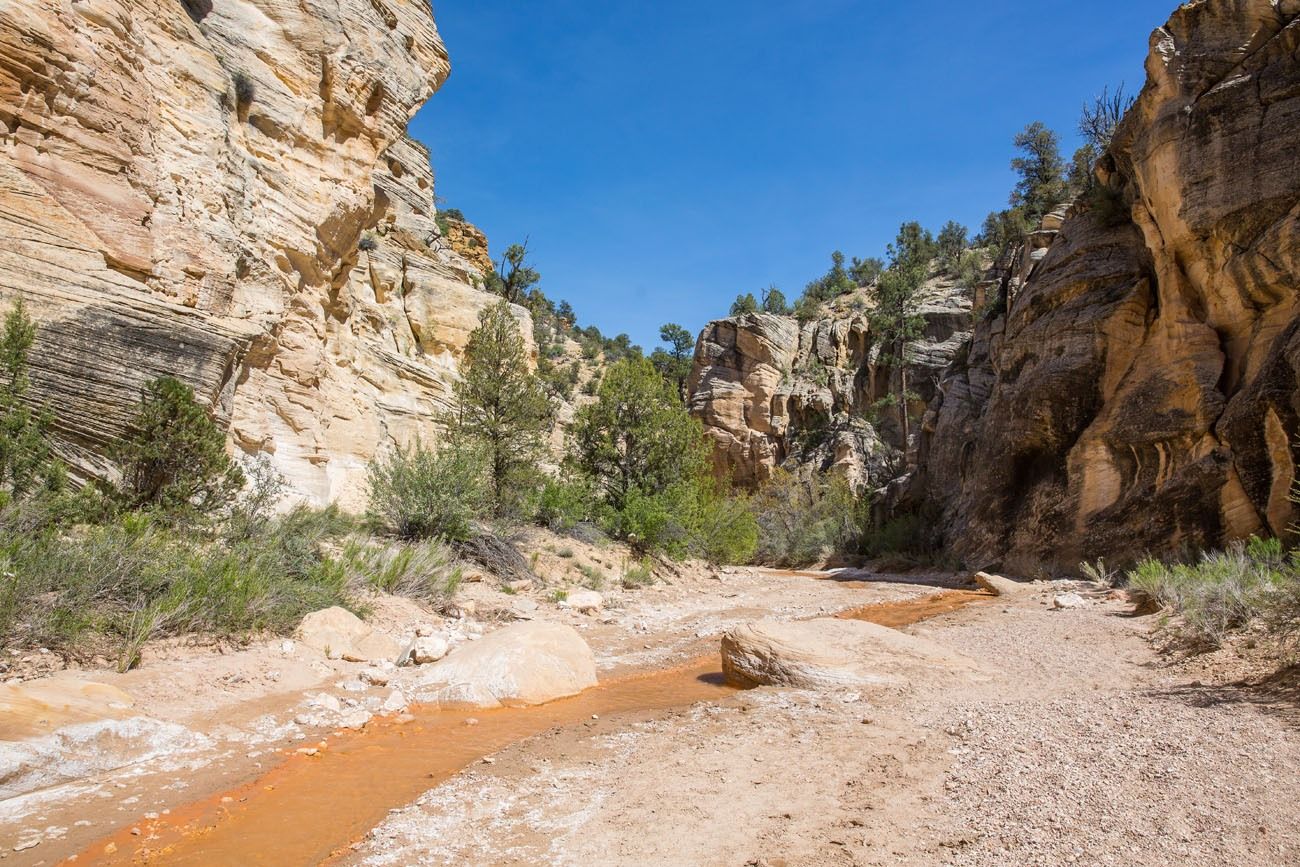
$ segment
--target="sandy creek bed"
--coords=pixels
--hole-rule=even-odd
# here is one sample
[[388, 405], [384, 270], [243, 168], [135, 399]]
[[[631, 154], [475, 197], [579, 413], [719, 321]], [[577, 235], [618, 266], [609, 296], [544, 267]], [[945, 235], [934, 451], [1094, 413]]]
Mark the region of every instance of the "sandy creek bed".
[[[1014, 602], [955, 592], [945, 576], [814, 575], [746, 570], [628, 594], [604, 621], [549, 611], [581, 628], [601, 660], [601, 685], [577, 697], [530, 709], [459, 713], [412, 710], [412, 720], [378, 719], [361, 732], [311, 732], [308, 737], [193, 751], [182, 768], [148, 763], [68, 783], [42, 793], [0, 834], [67, 828], [32, 849], [7, 853], [6, 863], [52, 864], [75, 854], [75, 863], [241, 864], [617, 864], [638, 865], [1294, 863], [1299, 792], [1296, 732], [1280, 715], [1242, 701], [1203, 706], [1176, 691], [1187, 675], [1159, 664], [1145, 637], [1147, 621], [1125, 617], [1122, 604], [1096, 599], [1086, 611], [1048, 611], [1049, 585]], [[869, 694], [727, 689], [718, 677], [717, 636], [730, 625], [761, 616], [800, 618], [828, 613], [862, 617], [923, 634], [981, 661], [990, 676], [957, 689], [920, 682]], [[230, 706], [224, 726], [287, 710], [296, 694], [289, 691]], [[1267, 782], [1235, 779], [1225, 770], [1244, 762], [1267, 768]], [[187, 721], [197, 732], [215, 724], [211, 706]], [[296, 750], [325, 744], [314, 757]]]

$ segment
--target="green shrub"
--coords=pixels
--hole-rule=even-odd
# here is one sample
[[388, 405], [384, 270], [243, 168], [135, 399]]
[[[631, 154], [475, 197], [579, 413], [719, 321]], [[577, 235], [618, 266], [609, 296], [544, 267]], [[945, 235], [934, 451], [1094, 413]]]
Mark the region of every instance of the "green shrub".
[[451, 549], [438, 540], [403, 543], [376, 544], [370, 540], [352, 539], [345, 547], [341, 557], [351, 580], [355, 580], [376, 591], [434, 603], [452, 597], [462, 580], [462, 572]]
[[853, 494], [846, 480], [841, 477], [802, 479], [778, 469], [773, 477], [751, 501], [757, 527], [757, 562], [775, 566], [806, 566], [837, 553], [846, 553], [856, 548], [860, 540], [864, 508]]
[[606, 577], [602, 571], [592, 566], [585, 564], [579, 564], [578, 568], [580, 572], [584, 577], [584, 582], [587, 587], [594, 590], [601, 590], [605, 585], [606, 581]]
[[468, 540], [472, 534], [472, 523], [491, 510], [491, 492], [487, 479], [487, 458], [483, 451], [470, 444], [448, 445], [436, 453], [417, 443], [409, 449], [397, 449], [370, 463], [367, 480], [370, 519], [383, 529], [405, 539], [443, 538], [450, 540]]
[[138, 662], [140, 646], [151, 637], [196, 632], [240, 637], [262, 631], [289, 632], [308, 611], [348, 603], [346, 573], [323, 553], [323, 542], [345, 532], [349, 525], [336, 511], [314, 512], [302, 508], [267, 523], [258, 534], [237, 542], [210, 541], [156, 519], [150, 513], [128, 512], [108, 524], [62, 528], [47, 523], [25, 506], [11, 506], [0, 512], [0, 631], [8, 645], [41, 645], [71, 652], [104, 644], [118, 655], [119, 668], [125, 670]]
[[1152, 558], [1142, 560], [1127, 574], [1127, 586], [1140, 602], [1148, 602], [1166, 613], [1161, 627], [1178, 643], [1194, 650], [1212, 649], [1220, 646], [1229, 634], [1246, 626], [1256, 617], [1276, 611], [1297, 583], [1296, 571], [1288, 562], [1278, 540], [1253, 540], [1235, 543], [1223, 551], [1203, 553], [1196, 562], [1167, 564]]
[[116, 497], [125, 508], [155, 510], [173, 519], [210, 515], [230, 505], [244, 485], [244, 473], [225, 451], [225, 434], [213, 419], [209, 411], [198, 403], [191, 387], [172, 377], [164, 376], [151, 381], [143, 388], [140, 406], [123, 438], [111, 452], [122, 474]]
[[653, 570], [649, 562], [644, 559], [629, 567], [626, 567], [620, 584], [626, 589], [633, 589], [653, 584], [655, 580]]
[[592, 519], [592, 505], [595, 496], [591, 485], [579, 478], [567, 478], [547, 479], [542, 488], [537, 509], [537, 523], [556, 532], [570, 531], [576, 524]]
[[49, 428], [53, 419], [47, 409], [31, 407], [29, 397], [28, 358], [36, 337], [36, 327], [26, 314], [23, 300], [19, 298], [4, 319], [3, 331], [0, 335], [0, 490], [14, 498], [22, 498], [38, 487], [60, 488], [63, 480], [62, 465], [52, 458], [49, 446]]

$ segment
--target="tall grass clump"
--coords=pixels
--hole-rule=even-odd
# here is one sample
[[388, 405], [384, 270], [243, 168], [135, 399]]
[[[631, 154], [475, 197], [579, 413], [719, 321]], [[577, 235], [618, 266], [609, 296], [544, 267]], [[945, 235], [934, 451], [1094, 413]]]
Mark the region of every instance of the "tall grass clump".
[[1142, 559], [1127, 575], [1127, 587], [1140, 604], [1148, 604], [1163, 611], [1162, 628], [1175, 642], [1192, 650], [1208, 650], [1220, 647], [1229, 635], [1246, 627], [1256, 620], [1285, 620], [1286, 600], [1296, 598], [1299, 579], [1295, 559], [1287, 553], [1278, 539], [1253, 538], [1229, 545], [1225, 550], [1204, 553], [1195, 561], [1184, 563], [1165, 563], [1153, 558]]

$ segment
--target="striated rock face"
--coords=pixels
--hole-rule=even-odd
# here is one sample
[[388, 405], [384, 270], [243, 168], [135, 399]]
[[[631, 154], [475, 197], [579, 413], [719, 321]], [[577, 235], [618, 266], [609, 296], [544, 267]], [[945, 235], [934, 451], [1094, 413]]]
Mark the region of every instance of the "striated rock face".
[[1014, 570], [1073, 569], [1084, 557], [1120, 558], [1206, 547], [1257, 532], [1283, 533], [1290, 527], [1300, 409], [1300, 65], [1300, 4], [1291, 0], [1203, 0], [1185, 4], [1153, 35], [1147, 85], [1122, 125], [1098, 176], [1130, 205], [1131, 218], [1110, 226], [1097, 214], [1074, 209], [1057, 230], [1037, 233], [1036, 256], [1005, 317], [979, 324], [965, 359], [950, 370], [927, 418], [918, 483], [942, 514], [947, 541], [972, 565], [1002, 564]]
[[[881, 361], [864, 313], [845, 309], [834, 316], [801, 324], [793, 317], [753, 314], [710, 322], [700, 335], [688, 388], [690, 408], [714, 442], [717, 472], [730, 475], [739, 484], [753, 488], [770, 478], [774, 468], [830, 470], [844, 474], [856, 488], [880, 487], [900, 470], [903, 443], [897, 408], [876, 405], [896, 390], [897, 372]], [[969, 336], [972, 322], [970, 297], [937, 274], [923, 289], [924, 337], [907, 348], [908, 388], [919, 396], [908, 411], [917, 416], [934, 394], [940, 374]]]
[[406, 122], [449, 73], [447, 56], [424, 0], [249, 0], [243, 3], [13, 0], [0, 6], [0, 293], [6, 305], [20, 293], [42, 327], [33, 359], [34, 390], [57, 413], [58, 448], [81, 476], [104, 474], [103, 448], [123, 430], [144, 382], [163, 373], [179, 376], [214, 406], [240, 451], [268, 453], [302, 499], [357, 505], [365, 462], [381, 447], [425, 432], [445, 399], [466, 337], [490, 297], [476, 288], [482, 276], [442, 241], [434, 219], [433, 178], [425, 150], [405, 136]]

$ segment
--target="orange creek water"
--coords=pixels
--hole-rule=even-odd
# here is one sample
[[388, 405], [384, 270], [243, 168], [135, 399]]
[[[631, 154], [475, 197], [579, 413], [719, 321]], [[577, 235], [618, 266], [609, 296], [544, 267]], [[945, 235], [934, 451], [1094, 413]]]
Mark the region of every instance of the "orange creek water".
[[[473, 762], [511, 744], [553, 728], [575, 725], [596, 715], [665, 710], [723, 697], [735, 691], [723, 682], [716, 654], [676, 667], [611, 679], [577, 696], [537, 707], [468, 712], [415, 708], [407, 718], [375, 721], [362, 732], [341, 735], [311, 756], [287, 750], [283, 763], [240, 787], [194, 803], [156, 819], [140, 821], [90, 846], [72, 864], [279, 865], [319, 864], [344, 851], [384, 818], [390, 808], [408, 803]], [[906, 601], [869, 605], [839, 615], [892, 627], [905, 626], [991, 597], [986, 594], [954, 589]]]

